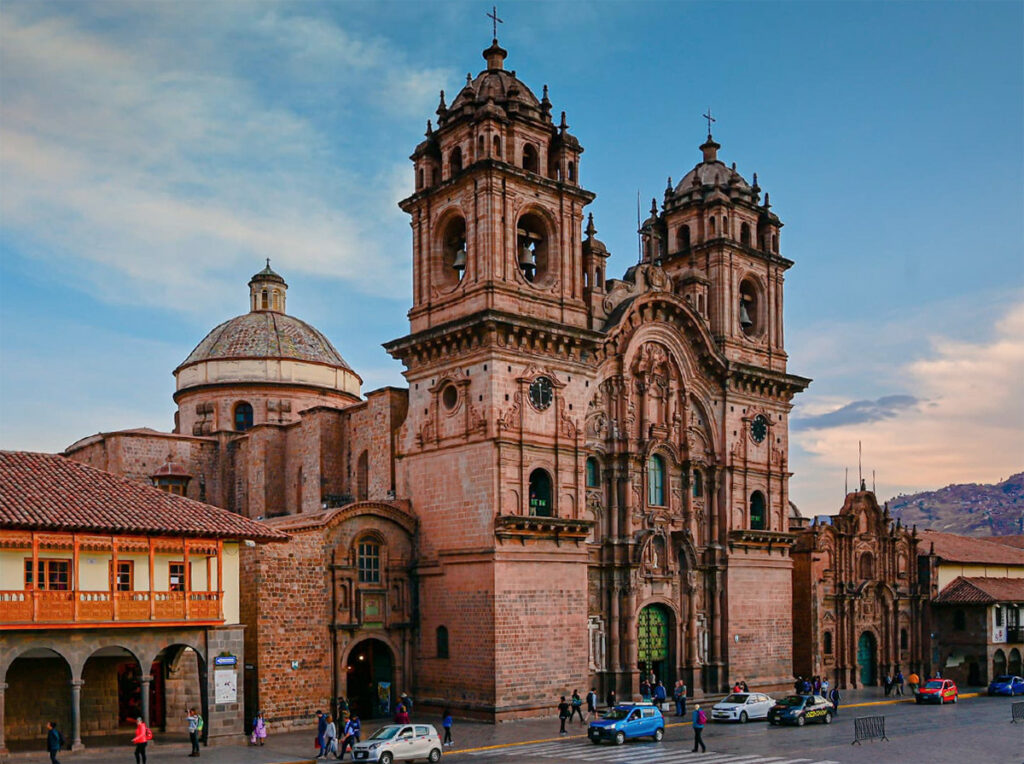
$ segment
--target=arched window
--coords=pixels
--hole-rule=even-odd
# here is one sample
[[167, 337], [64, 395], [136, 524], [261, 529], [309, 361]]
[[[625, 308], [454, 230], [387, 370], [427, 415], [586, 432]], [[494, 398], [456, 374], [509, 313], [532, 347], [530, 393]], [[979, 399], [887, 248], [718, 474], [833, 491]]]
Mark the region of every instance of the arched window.
[[900, 628], [900, 649], [904, 651], [909, 649], [909, 639], [908, 632], [906, 628]]
[[664, 506], [665, 463], [663, 458], [657, 454], [652, 454], [648, 460], [648, 503], [657, 506]]
[[774, 253], [778, 253], [778, 239], [777, 235], [772, 235], [772, 250]]
[[750, 497], [750, 527], [754, 530], [766, 530], [766, 511], [764, 494], [759, 491], [754, 491]]
[[692, 495], [695, 499], [703, 496], [703, 481], [702, 472], [698, 469], [694, 469], [693, 473], [692, 488]]
[[859, 575], [862, 580], [869, 580], [874, 577], [873, 562], [873, 556], [869, 553], [866, 552], [861, 555], [859, 562]]
[[604, 287], [603, 271], [600, 267], [595, 270], [595, 276], [594, 287], [596, 288], [603, 289]]
[[762, 316], [761, 291], [757, 283], [752, 278], [746, 278], [741, 281], [740, 288], [738, 311], [739, 329], [748, 336], [756, 336], [761, 334], [764, 323]]
[[501, 141], [500, 137], [497, 135], [493, 135], [493, 153], [495, 158], [500, 159], [502, 158]]
[[541, 216], [533, 212], [527, 212], [520, 217], [517, 226], [517, 263], [525, 280], [531, 283], [546, 283], [554, 270], [549, 243], [548, 227]]
[[740, 237], [740, 241], [742, 245], [749, 246], [751, 242], [751, 231], [750, 227], [748, 223], [744, 222], [741, 226]]
[[551, 479], [546, 470], [536, 469], [531, 472], [529, 480], [529, 511], [531, 516], [546, 517], [552, 517], [552, 506]]
[[1020, 650], [1014, 647], [1010, 652], [1008, 664], [1008, 672], [1018, 676], [1022, 674], [1022, 659]]
[[461, 147], [456, 146], [450, 153], [449, 161], [450, 177], [462, 171], [463, 166], [463, 161]]
[[1001, 649], [997, 649], [993, 656], [993, 679], [997, 676], [1003, 675], [1007, 673], [1007, 662], [1005, 652]]
[[417, 189], [421, 189], [424, 187], [425, 173], [423, 168], [419, 168], [417, 176]]
[[576, 179], [575, 174], [575, 167], [574, 163], [570, 161], [567, 166], [568, 172], [568, 182], [575, 182]]
[[368, 497], [368, 451], [364, 450], [357, 459], [356, 482], [356, 497], [358, 501], [365, 501]]
[[281, 310], [281, 294], [280, 290], [275, 289], [273, 292], [273, 308], [276, 312]]
[[688, 225], [682, 225], [679, 230], [677, 236], [677, 244], [679, 251], [684, 252], [690, 251], [691, 243], [690, 229]]
[[261, 294], [261, 308], [265, 310], [269, 308], [269, 294], [268, 290], [264, 289]]
[[445, 659], [449, 658], [449, 636], [447, 628], [443, 625], [436, 628], [436, 657], [439, 658]]
[[522, 153], [522, 165], [523, 169], [534, 173], [538, 172], [539, 160], [537, 149], [531, 144], [528, 143], [524, 145]]
[[233, 415], [234, 429], [239, 432], [243, 432], [249, 429], [253, 426], [253, 407], [248, 402], [240, 402], [235, 405]]
[[589, 457], [586, 461], [586, 486], [592, 488], [600, 486], [600, 469], [598, 461], [593, 457]]
[[957, 631], [962, 631], [966, 629], [966, 617], [965, 613], [962, 609], [958, 609], [953, 612], [953, 628]]
[[716, 234], [716, 220], [713, 215], [710, 219], [710, 234], [713, 238]]
[[372, 540], [364, 540], [359, 543], [357, 549], [357, 561], [358, 579], [360, 583], [380, 583], [380, 545]]
[[466, 220], [460, 216], [456, 216], [449, 219], [443, 230], [442, 245], [441, 267], [440, 272], [436, 274], [439, 283], [453, 288], [464, 277], [468, 261]]
[[833, 637], [831, 631], [825, 631], [823, 635], [823, 648], [824, 654], [829, 655], [833, 654]]
[[483, 135], [478, 136], [478, 148], [477, 159], [479, 160], [484, 158], [485, 154], [485, 139]]
[[705, 312], [705, 300], [703, 295], [698, 295], [698, 301], [697, 303], [698, 307], [698, 311], [702, 316]]

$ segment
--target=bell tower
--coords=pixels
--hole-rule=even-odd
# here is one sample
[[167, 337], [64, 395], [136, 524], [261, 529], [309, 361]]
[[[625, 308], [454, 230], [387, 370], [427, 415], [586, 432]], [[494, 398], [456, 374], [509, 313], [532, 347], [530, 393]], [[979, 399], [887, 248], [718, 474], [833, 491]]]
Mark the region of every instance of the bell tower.
[[[418, 697], [494, 720], [537, 713], [551, 696], [587, 681], [587, 539], [592, 523], [585, 518], [583, 418], [592, 382], [591, 359], [601, 336], [590, 328], [594, 302], [593, 270], [603, 270], [605, 255], [581, 239], [584, 208], [595, 196], [579, 186], [582, 146], [570, 132], [564, 112], [554, 122], [546, 85], [540, 99], [504, 65], [508, 54], [495, 40], [483, 53], [487, 68], [467, 81], [449, 105], [442, 90], [436, 120], [411, 156], [416, 190], [399, 205], [412, 218], [413, 304], [409, 312], [410, 334], [385, 345], [388, 352], [403, 362], [409, 387], [409, 413], [399, 433], [398, 491], [416, 499], [413, 508], [419, 520], [420, 641], [416, 655]], [[448, 661], [440, 634], [460, 661]]]

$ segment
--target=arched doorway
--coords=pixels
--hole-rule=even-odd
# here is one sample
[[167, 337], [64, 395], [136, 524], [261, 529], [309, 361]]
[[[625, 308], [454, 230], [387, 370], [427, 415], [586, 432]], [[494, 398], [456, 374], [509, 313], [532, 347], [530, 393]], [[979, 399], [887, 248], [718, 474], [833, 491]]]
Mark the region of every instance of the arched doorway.
[[672, 618], [668, 608], [659, 604], [645, 606], [640, 612], [637, 626], [638, 652], [638, 663], [637, 668], [642, 678], [653, 674], [656, 681], [661, 681], [669, 693], [674, 682], [673, 670], [671, 630]]
[[875, 686], [877, 679], [877, 642], [875, 636], [870, 632], [864, 631], [858, 640], [857, 661], [860, 668], [860, 682], [862, 686]]
[[47, 721], [54, 720], [69, 746], [73, 741], [71, 714], [72, 672], [67, 660], [58, 652], [45, 648], [35, 648], [19, 655], [9, 666], [5, 676], [0, 678], [7, 683], [5, 694], [4, 742], [9, 751], [40, 750], [40, 740], [45, 740]]
[[1015, 675], [1022, 675], [1022, 659], [1020, 650], [1014, 647], [1010, 652], [1008, 666], [1008, 672]]
[[[179, 724], [181, 713], [188, 708], [196, 708], [204, 719], [208, 718], [209, 707], [207, 666], [202, 654], [189, 645], [173, 644], [163, 648], [153, 661], [150, 672], [152, 679], [150, 687], [150, 727], [158, 728], [182, 741], [188, 738], [185, 728]], [[205, 741], [208, 728], [204, 726], [202, 737]]]
[[364, 719], [390, 717], [396, 697], [394, 685], [394, 659], [391, 649], [382, 641], [375, 639], [366, 639], [353, 646], [349, 653], [346, 668], [346, 694], [352, 710]]
[[994, 654], [993, 659], [993, 667], [992, 678], [1002, 675], [1007, 673], [1007, 665], [1006, 656], [1002, 649], [997, 649]]
[[82, 735], [86, 748], [111, 744], [109, 740], [123, 731], [134, 728], [136, 719], [143, 715], [142, 684], [141, 680], [143, 673], [139, 661], [133, 652], [123, 646], [111, 645], [100, 648], [91, 654], [82, 667], [81, 714]]

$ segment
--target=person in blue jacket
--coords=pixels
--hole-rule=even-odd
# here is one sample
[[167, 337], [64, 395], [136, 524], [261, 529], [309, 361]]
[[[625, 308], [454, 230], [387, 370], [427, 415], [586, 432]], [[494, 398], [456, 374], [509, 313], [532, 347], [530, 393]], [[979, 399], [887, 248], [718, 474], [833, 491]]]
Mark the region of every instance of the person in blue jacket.
[[50, 756], [51, 764], [59, 764], [57, 756], [63, 746], [64, 741], [62, 736], [57, 727], [57, 723], [50, 720], [47, 724], [47, 750]]
[[443, 714], [442, 725], [444, 732], [443, 746], [448, 747], [453, 747], [453, 742], [451, 732], [453, 724], [453, 719], [449, 710], [445, 709]]

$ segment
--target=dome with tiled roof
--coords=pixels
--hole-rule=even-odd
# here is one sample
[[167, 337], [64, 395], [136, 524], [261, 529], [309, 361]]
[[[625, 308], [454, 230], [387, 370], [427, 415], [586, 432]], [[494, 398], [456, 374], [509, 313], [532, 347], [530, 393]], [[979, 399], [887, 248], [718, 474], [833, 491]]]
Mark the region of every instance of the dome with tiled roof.
[[192, 434], [206, 434], [226, 425], [227, 409], [218, 417], [216, 413], [223, 405], [235, 408], [240, 400], [249, 408], [231, 415], [238, 418], [232, 425], [237, 431], [262, 422], [286, 423], [294, 420], [299, 411], [314, 405], [343, 406], [359, 401], [361, 380], [323, 333], [307, 323], [285, 312], [287, 287], [285, 280], [271, 268], [268, 260], [265, 268], [249, 280], [250, 311], [219, 324], [202, 340], [174, 372], [177, 384], [175, 398], [183, 415], [179, 427], [193, 422]]

